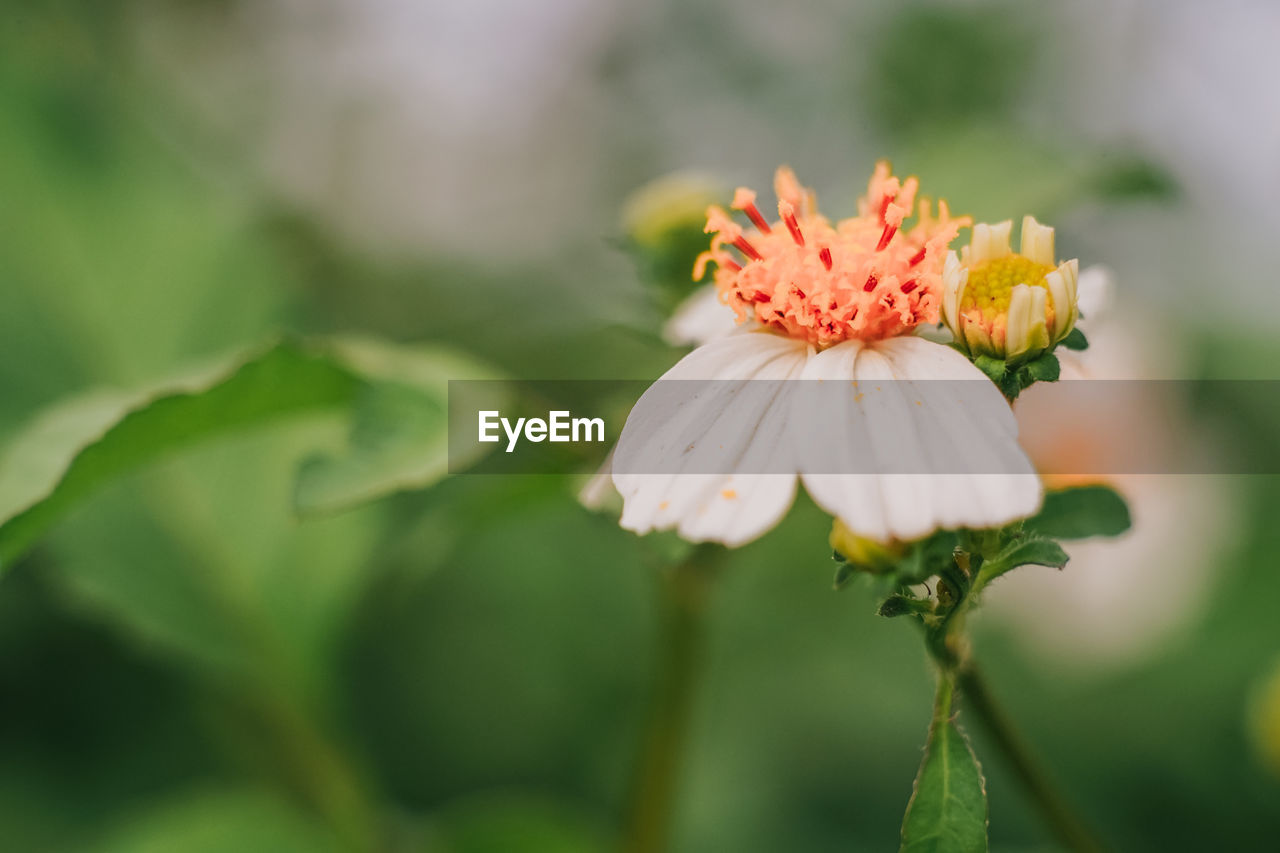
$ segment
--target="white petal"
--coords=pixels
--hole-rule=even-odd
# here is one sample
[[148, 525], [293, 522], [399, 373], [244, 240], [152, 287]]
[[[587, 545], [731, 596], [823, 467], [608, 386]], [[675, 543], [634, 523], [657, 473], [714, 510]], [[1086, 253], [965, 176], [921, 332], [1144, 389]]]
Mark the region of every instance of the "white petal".
[[[964, 357], [950, 348], [912, 337], [900, 337], [865, 345], [849, 341], [811, 358], [803, 378], [847, 385], [848, 394], [821, 393], [826, 411], [822, 424], [843, 432], [840, 441], [799, 437], [802, 481], [815, 501], [858, 534], [880, 541], [917, 539], [941, 527], [995, 527], [1037, 511], [1041, 493], [1039, 479], [1016, 442], [1016, 424], [1009, 406], [994, 385]], [[814, 428], [812, 417], [796, 422]], [[833, 473], [860, 470], [874, 473]]]
[[980, 223], [973, 226], [971, 249], [966, 265], [975, 265], [981, 262], [1010, 254], [1010, 237], [1012, 226], [1011, 219], [995, 224]]
[[1077, 284], [1077, 302], [1080, 315], [1089, 322], [1095, 322], [1105, 314], [1113, 302], [1114, 290], [1113, 276], [1109, 269], [1101, 265], [1093, 265], [1079, 272]]
[[720, 301], [717, 289], [714, 285], [705, 285], [697, 289], [681, 303], [663, 328], [663, 339], [672, 346], [696, 346], [734, 332], [740, 328], [735, 313], [731, 308]]
[[[625, 502], [620, 525], [637, 533], [673, 528], [690, 541], [716, 541], [733, 547], [760, 536], [780, 520], [793, 501], [796, 487], [796, 468], [787, 439], [787, 424], [792, 411], [788, 397], [796, 388], [795, 383], [779, 383], [775, 399], [746, 384], [754, 380], [784, 380], [798, 377], [811, 353], [806, 343], [758, 331], [718, 338], [694, 350], [664, 375], [663, 380], [718, 380], [714, 384], [659, 381], [642, 396], [627, 419], [615, 453], [613, 480]], [[734, 463], [726, 473], [709, 473], [723, 468], [727, 459]]]
[[1023, 220], [1021, 232], [1021, 245], [1020, 254], [1037, 263], [1049, 266], [1055, 266], [1054, 249], [1054, 231], [1052, 227], [1040, 224], [1032, 216], [1026, 215]]
[[1023, 282], [1012, 287], [1007, 315], [1005, 349], [1007, 358], [1012, 358], [1022, 354], [1029, 348], [1034, 306], [1033, 289], [1044, 293], [1039, 287], [1033, 288]]
[[1054, 328], [1050, 330], [1053, 341], [1059, 340], [1064, 336], [1068, 326], [1071, 322], [1074, 311], [1071, 291], [1068, 279], [1057, 269], [1045, 275], [1045, 281], [1052, 299], [1052, 303], [1054, 311]]

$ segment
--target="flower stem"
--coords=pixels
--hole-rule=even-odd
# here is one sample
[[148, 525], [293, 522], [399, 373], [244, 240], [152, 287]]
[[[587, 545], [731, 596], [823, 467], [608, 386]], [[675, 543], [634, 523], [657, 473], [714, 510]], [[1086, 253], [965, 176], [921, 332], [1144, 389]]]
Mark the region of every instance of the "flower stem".
[[632, 792], [630, 811], [623, 849], [627, 853], [655, 853], [666, 848], [672, 820], [676, 789], [686, 741], [689, 717], [703, 639], [706, 608], [720, 550], [714, 546], [699, 546], [684, 561], [662, 572], [659, 600], [660, 615], [657, 683]]
[[1104, 849], [1088, 828], [1049, 781], [1032, 755], [1026, 742], [993, 698], [981, 676], [970, 662], [956, 670], [956, 679], [965, 705], [977, 718], [1053, 832], [1068, 849], [1082, 853], [1097, 853]]

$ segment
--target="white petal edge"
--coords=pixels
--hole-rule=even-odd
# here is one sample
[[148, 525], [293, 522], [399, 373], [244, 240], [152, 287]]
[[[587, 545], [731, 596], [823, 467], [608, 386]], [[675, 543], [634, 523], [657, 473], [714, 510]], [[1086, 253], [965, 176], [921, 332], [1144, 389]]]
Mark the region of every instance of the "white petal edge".
[[[847, 385], [850, 393], [833, 398], [829, 391], [822, 394], [828, 422], [845, 431], [842, 442], [800, 442], [800, 447], [848, 455], [824, 460], [801, 454], [801, 478], [814, 501], [858, 534], [879, 541], [918, 539], [939, 528], [999, 526], [1034, 513], [1040, 505], [1043, 490], [1031, 464], [1016, 442], [1017, 424], [1005, 398], [967, 359], [950, 348], [909, 336], [871, 343], [847, 342], [811, 357], [802, 378]], [[893, 453], [916, 452], [913, 470], [930, 469], [939, 473], [899, 473], [905, 466]], [[878, 473], [829, 473], [869, 469]]]
[[1039, 264], [1050, 266], [1056, 266], [1054, 254], [1054, 230], [1051, 226], [1047, 226], [1037, 222], [1033, 216], [1028, 215], [1023, 218], [1021, 231], [1020, 254]]
[[966, 266], [972, 266], [987, 260], [1003, 257], [1011, 253], [1010, 238], [1012, 227], [1012, 219], [993, 224], [981, 223], [974, 225], [968, 257], [963, 259]]
[[[796, 473], [754, 473], [764, 470], [795, 472], [786, 428], [792, 412], [788, 400], [771, 400], [757, 391], [740, 393], [749, 381], [798, 379], [812, 351], [808, 344], [757, 330], [710, 341], [683, 358], [638, 400], [625, 425], [614, 456], [613, 483], [625, 501], [620, 526], [638, 533], [674, 528], [687, 541], [714, 541], [732, 547], [751, 541], [775, 526], [793, 502], [797, 486]], [[683, 391], [680, 385], [662, 380], [718, 380], [714, 386], [691, 384], [695, 396], [673, 405]], [[732, 471], [711, 473], [728, 457], [737, 460]], [[780, 393], [791, 394], [796, 383], [780, 385]], [[663, 473], [643, 473], [656, 467]]]

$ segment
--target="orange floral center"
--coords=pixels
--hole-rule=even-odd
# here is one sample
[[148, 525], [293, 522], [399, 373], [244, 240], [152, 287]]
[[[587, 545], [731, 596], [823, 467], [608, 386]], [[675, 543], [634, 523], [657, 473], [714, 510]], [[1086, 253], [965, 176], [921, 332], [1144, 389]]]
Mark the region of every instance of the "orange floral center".
[[731, 207], [744, 214], [754, 227], [746, 230], [719, 206], [708, 208], [706, 231], [713, 234], [710, 250], [701, 254], [694, 271], [695, 280], [703, 278], [708, 262], [715, 262], [714, 280], [723, 301], [736, 311], [739, 322], [751, 321], [823, 348], [850, 338], [874, 340], [910, 333], [918, 324], [938, 322], [942, 288], [941, 274], [947, 246], [970, 221], [968, 217], [951, 218], [945, 202], [939, 202], [936, 219], [928, 199], [920, 199], [915, 225], [904, 230], [904, 218], [913, 210], [918, 183], [914, 176], [901, 183], [883, 162], [876, 165], [866, 196], [858, 201], [858, 215], [832, 224], [817, 212], [814, 193], [801, 185], [788, 167], [778, 169], [775, 180], [779, 219], [771, 224], [755, 205], [755, 192], [739, 187]]

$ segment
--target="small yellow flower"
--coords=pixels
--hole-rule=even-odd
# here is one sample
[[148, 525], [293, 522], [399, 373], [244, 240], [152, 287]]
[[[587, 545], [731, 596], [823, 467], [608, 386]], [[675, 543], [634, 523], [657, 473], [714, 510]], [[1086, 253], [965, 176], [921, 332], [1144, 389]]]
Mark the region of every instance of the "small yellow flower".
[[893, 539], [887, 543], [882, 543], [855, 533], [837, 517], [833, 522], [828, 544], [848, 563], [860, 570], [874, 574], [882, 574], [892, 569], [906, 553], [906, 545]]
[[956, 340], [971, 355], [986, 355], [1012, 363], [1030, 360], [1064, 339], [1071, 332], [1078, 317], [1077, 298], [1078, 260], [1055, 262], [1053, 229], [1026, 215], [1021, 228], [1021, 252], [1013, 253], [1010, 248], [1012, 221], [975, 225], [970, 245], [963, 247], [960, 255], [950, 252], [943, 268], [943, 318]]

